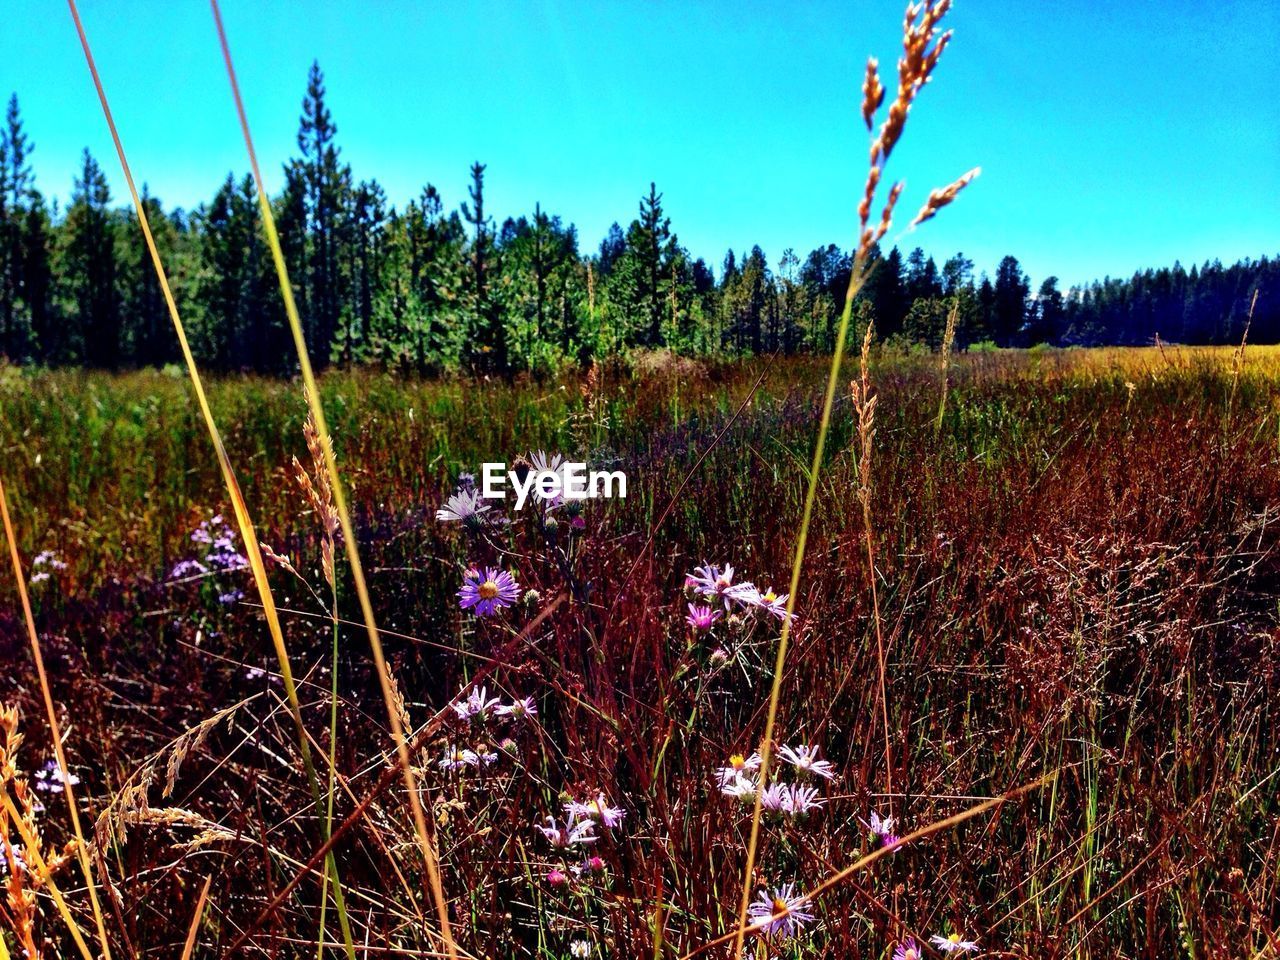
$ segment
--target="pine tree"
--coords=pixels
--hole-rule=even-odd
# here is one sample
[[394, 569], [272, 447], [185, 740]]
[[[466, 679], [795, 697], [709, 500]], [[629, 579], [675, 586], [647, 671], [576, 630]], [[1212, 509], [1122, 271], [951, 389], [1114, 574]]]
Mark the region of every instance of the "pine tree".
[[27, 297], [26, 266], [26, 233], [35, 199], [29, 157], [33, 147], [23, 130], [16, 94], [9, 99], [4, 126], [0, 131], [0, 354], [14, 360], [22, 360], [31, 348], [32, 328], [32, 309]]
[[490, 288], [494, 251], [493, 224], [484, 207], [484, 175], [486, 166], [476, 161], [471, 168], [472, 183], [469, 189], [470, 205], [464, 203], [461, 208], [464, 220], [472, 226], [474, 232], [470, 252], [470, 267], [468, 290], [472, 320], [472, 333], [469, 340], [469, 355], [473, 364], [479, 369], [490, 372], [505, 373], [509, 370], [508, 341], [506, 327]]
[[345, 195], [350, 188], [350, 169], [339, 162], [340, 151], [335, 141], [337, 130], [325, 101], [324, 77], [317, 63], [313, 62], [308, 78], [307, 91], [303, 101], [297, 142], [302, 156], [296, 163], [296, 178], [303, 191], [306, 231], [306, 301], [312, 337], [313, 360], [320, 365], [327, 363], [334, 348], [345, 297], [345, 286], [340, 261], [347, 230]]
[[121, 311], [117, 287], [118, 267], [115, 238], [116, 224], [109, 207], [110, 195], [105, 176], [89, 152], [85, 149], [79, 175], [61, 232], [60, 278], [67, 322], [52, 345], [53, 359], [59, 362], [81, 361], [91, 366], [113, 369], [119, 367], [121, 355]]

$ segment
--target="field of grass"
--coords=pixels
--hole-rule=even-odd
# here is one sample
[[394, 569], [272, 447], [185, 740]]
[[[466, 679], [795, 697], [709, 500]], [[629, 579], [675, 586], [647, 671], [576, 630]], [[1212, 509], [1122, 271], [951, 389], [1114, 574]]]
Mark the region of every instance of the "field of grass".
[[[938, 356], [872, 358], [875, 434], [864, 476], [849, 391], [838, 397], [791, 632], [775, 744], [816, 746], [836, 776], [809, 776], [820, 807], [765, 817], [751, 890], [817, 892], [789, 921], [796, 936], [752, 934], [748, 956], [888, 959], [900, 941], [958, 934], [991, 957], [1258, 958], [1280, 946], [1280, 776], [1277, 508], [1280, 504], [1280, 351], [1166, 349], [973, 353], [954, 361], [944, 410]], [[822, 358], [707, 365], [659, 356], [553, 382], [407, 382], [371, 374], [330, 374], [320, 382], [375, 608], [409, 731], [459, 956], [507, 958], [729, 956], [753, 806], [720, 790], [715, 770], [760, 745], [780, 620], [737, 601], [704, 632], [685, 623], [695, 566], [733, 564], [737, 578], [786, 592], [827, 364]], [[326, 798], [313, 804], [257, 596], [234, 543], [217, 545], [227, 497], [185, 380], [154, 373], [118, 375], [0, 370], [0, 464], [84, 822], [97, 825], [92, 853], [111, 949], [123, 956], [179, 956], [191, 930], [195, 956], [342, 954], [344, 921], [357, 953], [446, 956], [407, 802], [349, 572], [338, 547], [335, 600], [322, 570], [327, 531], [290, 462], [312, 467], [302, 429], [306, 407], [297, 383], [231, 378], [211, 384], [211, 402], [262, 540], [297, 568], [271, 577]], [[435, 519], [462, 473], [541, 448], [628, 473], [628, 498], [569, 511], [503, 511], [512, 522], [463, 525]], [[0, 577], [0, 702], [16, 705], [24, 741], [0, 781], [48, 786], [52, 749], [14, 581]], [[50, 956], [77, 956], [68, 918], [97, 952], [90, 898], [72, 860], [50, 874], [27, 867], [32, 934]], [[626, 813], [591, 844], [558, 848], [536, 826], [598, 796]], [[490, 618], [459, 609], [457, 593], [471, 564], [509, 570], [525, 592]], [[536, 716], [460, 715], [448, 707], [475, 679], [503, 704], [531, 696]], [[51, 852], [72, 839], [64, 796], [50, 789], [30, 816]], [[315, 850], [357, 808], [334, 845], [343, 916]], [[868, 827], [872, 813], [895, 816], [901, 845], [887, 847]], [[774, 755], [779, 780], [802, 785], [806, 772]]]

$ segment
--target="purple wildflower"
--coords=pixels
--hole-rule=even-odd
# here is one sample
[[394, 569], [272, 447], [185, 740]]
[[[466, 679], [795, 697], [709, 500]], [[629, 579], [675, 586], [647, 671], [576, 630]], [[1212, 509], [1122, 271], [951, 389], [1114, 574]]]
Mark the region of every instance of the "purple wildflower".
[[190, 577], [199, 576], [209, 573], [208, 569], [204, 564], [197, 560], [193, 559], [187, 559], [176, 564], [173, 568], [170, 575], [170, 579], [184, 579]]
[[805, 909], [809, 902], [806, 897], [795, 895], [795, 884], [787, 883], [771, 891], [761, 890], [758, 897], [749, 907], [748, 912], [754, 931], [764, 936], [792, 937], [803, 931], [804, 927], [815, 920], [814, 916]]
[[722, 611], [714, 609], [709, 606], [690, 603], [688, 607], [688, 614], [685, 622], [695, 630], [707, 632], [722, 615]]
[[745, 583], [733, 584], [734, 568], [728, 564], [722, 569], [716, 565], [705, 564], [695, 568], [694, 572], [686, 576], [686, 586], [692, 587], [709, 599], [723, 600], [726, 609], [731, 600], [742, 600], [754, 590], [753, 584]]
[[780, 747], [779, 754], [801, 774], [812, 774], [828, 779], [834, 779], [835, 773], [833, 765], [828, 761], [818, 759], [818, 747], [814, 745], [806, 745], [802, 744], [795, 747], [784, 745]]
[[74, 773], [67, 771], [65, 776], [55, 760], [48, 760], [42, 770], [35, 772], [35, 786], [38, 791], [55, 792], [61, 789], [64, 782], [74, 787], [80, 783], [80, 778]]
[[795, 818], [803, 818], [813, 811], [823, 806], [826, 802], [819, 798], [816, 788], [802, 785], [793, 785], [786, 789], [783, 801], [783, 811]]
[[481, 617], [490, 616], [498, 610], [513, 605], [520, 596], [520, 587], [512, 576], [506, 571], [500, 571], [495, 568], [487, 568], [482, 572], [474, 569], [468, 570], [464, 576], [464, 583], [458, 594], [461, 609], [473, 608], [476, 615]]
[[555, 848], [565, 848], [576, 845], [593, 843], [599, 838], [594, 835], [595, 822], [591, 820], [574, 821], [571, 817], [562, 827], [553, 816], [547, 816], [546, 820], [547, 826], [536, 825], [536, 829], [544, 835]]
[[776, 782], [766, 787], [761, 794], [761, 807], [765, 812], [773, 814], [780, 814], [786, 811], [787, 807], [790, 802], [789, 789], [787, 785]]
[[960, 934], [954, 933], [946, 937], [935, 935], [930, 937], [930, 942], [940, 951], [946, 954], [974, 952], [979, 949], [979, 944], [975, 941], [963, 940]]
[[609, 807], [603, 794], [598, 794], [596, 799], [581, 803], [571, 801], [565, 806], [566, 812], [571, 819], [593, 821], [600, 823], [605, 829], [611, 829], [620, 825], [626, 814], [625, 809]]
[[436, 513], [436, 520], [442, 522], [459, 522], [475, 524], [485, 520], [481, 515], [490, 509], [490, 505], [482, 502], [481, 492], [473, 488], [463, 488], [449, 498]]
[[892, 956], [892, 960], [923, 960], [920, 950], [915, 940], [911, 937], [907, 937], [897, 945]]
[[538, 712], [533, 696], [515, 700], [510, 705], [499, 705], [495, 707], [494, 713], [499, 716], [509, 716], [515, 719], [520, 719], [535, 716]]
[[468, 721], [475, 716], [484, 717], [500, 703], [499, 698], [488, 698], [487, 687], [473, 687], [466, 699], [453, 702], [450, 706], [460, 720]]
[[455, 771], [467, 766], [478, 766], [479, 758], [475, 752], [455, 745], [451, 745], [446, 749], [444, 757], [439, 762], [440, 768], [447, 771]]

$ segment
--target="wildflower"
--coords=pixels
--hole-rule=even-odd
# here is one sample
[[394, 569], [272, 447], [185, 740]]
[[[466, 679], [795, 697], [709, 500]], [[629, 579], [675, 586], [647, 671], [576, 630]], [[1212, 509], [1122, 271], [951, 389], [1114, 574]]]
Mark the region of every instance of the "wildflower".
[[784, 621], [787, 617], [786, 610], [789, 594], [779, 595], [771, 588], [763, 592], [753, 588], [748, 592], [743, 592], [739, 599], [748, 606], [754, 606]]
[[773, 814], [782, 814], [790, 802], [788, 785], [775, 782], [764, 789], [761, 795], [761, 807], [765, 812]]
[[218, 602], [223, 605], [233, 605], [243, 599], [245, 595], [240, 589], [233, 589], [218, 596]]
[[547, 881], [550, 886], [554, 888], [561, 888], [567, 886], [569, 881], [569, 876], [559, 869], [553, 869], [547, 873]]
[[909, 937], [898, 943], [892, 956], [892, 960], [923, 960], [921, 952], [914, 938]]
[[37, 567], [48, 566], [56, 570], [61, 570], [66, 569], [67, 565], [53, 550], [44, 550], [35, 556], [32, 561], [32, 566]]
[[754, 590], [753, 584], [747, 583], [733, 584], [734, 568], [728, 564], [722, 569], [715, 565], [705, 564], [695, 568], [694, 573], [687, 575], [685, 583], [708, 598], [722, 600], [727, 609], [731, 600], [740, 600]]
[[64, 782], [74, 787], [80, 783], [80, 778], [69, 770], [64, 774], [57, 764], [55, 760], [48, 760], [43, 769], [35, 773], [35, 785], [37, 790], [49, 792], [55, 792], [59, 790]]
[[489, 766], [498, 760], [498, 754], [491, 749], [488, 744], [481, 743], [476, 745], [476, 749], [473, 751], [477, 760], [477, 765]]
[[459, 719], [467, 721], [476, 716], [484, 717], [500, 703], [499, 698], [487, 698], [487, 687], [482, 686], [473, 688], [467, 698], [461, 701], [456, 701], [450, 704], [451, 708]]
[[511, 606], [519, 598], [520, 588], [512, 576], [506, 571], [500, 571], [494, 568], [486, 568], [483, 573], [473, 569], [464, 574], [464, 584], [458, 592], [461, 609], [473, 608], [477, 616], [483, 617], [491, 615], [500, 609]]
[[520, 719], [535, 716], [538, 711], [533, 697], [527, 697], [513, 701], [510, 705], [499, 705], [494, 709], [494, 713], [499, 716], [509, 716], [515, 719]]
[[472, 487], [465, 487], [450, 497], [436, 513], [436, 520], [440, 522], [460, 522], [472, 524], [483, 522], [482, 514], [491, 509], [489, 504], [484, 503], [480, 492]]
[[570, 943], [570, 955], [574, 958], [588, 958], [591, 954], [591, 946], [589, 942], [584, 940], [576, 940]]
[[761, 890], [758, 897], [749, 907], [748, 913], [755, 931], [766, 936], [793, 937], [802, 931], [807, 924], [814, 922], [815, 917], [804, 909], [809, 902], [806, 897], [794, 895], [794, 883], [787, 883], [771, 891]]
[[732, 798], [743, 800], [754, 800], [758, 788], [755, 781], [747, 777], [739, 775], [729, 782], [721, 782], [720, 787], [721, 793]]
[[688, 607], [688, 614], [685, 621], [695, 630], [704, 631], [710, 630], [713, 625], [722, 615], [722, 611], [713, 609], [709, 606], [690, 603]]
[[879, 838], [884, 847], [896, 847], [901, 841], [899, 836], [893, 832], [896, 822], [896, 818], [892, 816], [881, 818], [877, 812], [872, 810], [870, 822], [868, 826], [872, 833]]
[[786, 789], [782, 802], [782, 808], [784, 812], [795, 818], [803, 818], [813, 811], [823, 806], [826, 802], [819, 798], [816, 788], [802, 785], [793, 785]]
[[979, 950], [979, 944], [975, 941], [963, 940], [960, 934], [954, 933], [946, 937], [935, 935], [930, 937], [930, 942], [940, 951], [946, 954], [962, 952], [973, 952]]
[[834, 767], [830, 762], [818, 759], [818, 747], [814, 745], [801, 745], [795, 747], [781, 746], [779, 750], [780, 755], [800, 773], [817, 775], [827, 779], [833, 779], [835, 775]]
[[599, 794], [596, 799], [585, 803], [569, 802], [565, 807], [568, 815], [573, 819], [599, 822], [605, 829], [611, 829], [619, 825], [625, 816], [626, 812], [623, 808], [615, 808], [608, 806], [603, 794]]
[[717, 777], [721, 787], [744, 775], [748, 772], [758, 770], [762, 761], [758, 753], [753, 753], [749, 756], [738, 754], [731, 755], [728, 761], [728, 765], [717, 769]]
[[32, 585], [49, 580], [51, 575], [46, 571], [41, 570], [33, 573], [32, 574], [29, 581]]
[[259, 667], [249, 667], [246, 671], [246, 678], [250, 680], [255, 680], [259, 679], [265, 675], [266, 671]]
[[176, 564], [173, 568], [170, 574], [170, 579], [180, 579], [207, 574], [209, 571], [207, 567], [199, 561], [194, 559], [187, 559]]
[[584, 860], [581, 866], [582, 871], [588, 873], [599, 873], [605, 869], [605, 864], [602, 858], [598, 856], [590, 856]]
[[591, 820], [576, 821], [571, 818], [561, 827], [553, 816], [546, 817], [547, 826], [536, 825], [536, 829], [546, 837], [554, 847], [565, 848], [575, 845], [593, 843], [599, 838], [594, 835], [595, 822]]
[[892, 816], [887, 816], [882, 819], [876, 811], [872, 811], [870, 815], [870, 820], [869, 827], [872, 833], [881, 837], [891, 836], [896, 824], [896, 818]]
[[455, 745], [451, 745], [446, 749], [444, 757], [438, 762], [441, 769], [448, 771], [458, 770], [466, 766], [479, 766], [479, 757], [475, 752]]

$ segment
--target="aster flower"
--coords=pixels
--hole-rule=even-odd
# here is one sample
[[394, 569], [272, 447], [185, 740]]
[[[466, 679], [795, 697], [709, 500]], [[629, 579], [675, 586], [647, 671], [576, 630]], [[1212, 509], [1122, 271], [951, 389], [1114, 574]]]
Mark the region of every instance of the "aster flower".
[[907, 937], [897, 945], [892, 956], [892, 960], [924, 960], [915, 939], [911, 937]]
[[686, 576], [685, 583], [699, 592], [709, 599], [723, 600], [724, 606], [728, 607], [731, 600], [741, 600], [754, 591], [753, 585], [748, 582], [733, 584], [734, 568], [728, 564], [722, 569], [716, 565], [706, 564], [695, 568], [694, 572]]
[[533, 469], [538, 472], [558, 472], [564, 461], [564, 457], [560, 454], [554, 452], [549, 454], [541, 450], [529, 452], [527, 458]]
[[688, 614], [685, 619], [687, 624], [696, 630], [705, 631], [710, 630], [714, 623], [721, 618], [723, 612], [704, 605], [698, 605], [692, 603], [688, 605]]
[[892, 816], [886, 816], [881, 818], [879, 814], [873, 810], [870, 815], [870, 821], [868, 825], [872, 833], [881, 837], [891, 836], [896, 824], [896, 818]]
[[34, 585], [35, 584], [49, 580], [51, 576], [47, 571], [41, 570], [32, 573], [29, 579], [30, 584]]
[[543, 834], [555, 848], [566, 848], [575, 845], [593, 843], [599, 838], [594, 835], [595, 822], [590, 820], [575, 821], [571, 818], [562, 827], [552, 815], [546, 818], [547, 825], [535, 825], [537, 830]]
[[812, 774], [828, 779], [833, 779], [835, 775], [834, 767], [830, 762], [818, 759], [818, 747], [814, 745], [806, 745], [802, 744], [795, 747], [784, 745], [780, 747], [779, 754], [801, 774]]
[[35, 772], [35, 786], [38, 791], [55, 792], [60, 790], [64, 782], [74, 787], [80, 783], [80, 778], [68, 770], [65, 775], [54, 760], [48, 760], [42, 770]]
[[975, 941], [963, 940], [960, 934], [954, 933], [946, 937], [935, 935], [930, 937], [930, 942], [941, 952], [946, 954], [974, 952], [979, 949], [979, 944]]
[[786, 784], [775, 782], [764, 788], [761, 794], [761, 807], [763, 811], [773, 814], [780, 814], [786, 811], [787, 806], [790, 802], [789, 789]]
[[508, 705], [499, 705], [495, 707], [494, 713], [499, 716], [509, 716], [516, 720], [537, 715], [538, 711], [533, 697], [526, 697], [514, 701]]
[[717, 769], [717, 779], [722, 787], [749, 772], [758, 770], [762, 761], [758, 753], [753, 753], [749, 756], [738, 754], [731, 755], [726, 766]]
[[208, 568], [204, 564], [197, 560], [193, 559], [188, 559], [177, 563], [173, 568], [170, 575], [170, 579], [181, 579], [189, 577], [203, 575], [209, 572]]
[[223, 605], [232, 605], [242, 600], [245, 595], [239, 588], [234, 588], [229, 591], [218, 596], [218, 602]]
[[455, 771], [467, 766], [476, 766], [480, 763], [476, 752], [451, 744], [446, 750], [444, 756], [439, 762], [441, 769], [448, 771]]
[[466, 699], [450, 703], [451, 708], [459, 719], [467, 721], [476, 716], [485, 716], [500, 703], [499, 698], [488, 698], [487, 687], [473, 687]]
[[464, 583], [458, 594], [461, 609], [473, 608], [476, 615], [481, 617], [490, 616], [498, 610], [513, 605], [520, 596], [520, 587], [512, 576], [506, 571], [500, 571], [495, 568], [486, 568], [483, 572], [473, 569], [467, 571], [464, 575]]
[[802, 785], [793, 785], [786, 789], [782, 804], [783, 811], [793, 817], [802, 818], [825, 804], [825, 800], [820, 799], [816, 788]]
[[758, 608], [782, 620], [788, 618], [786, 610], [789, 594], [776, 594], [772, 587], [762, 592], [754, 587], [748, 592], [744, 592], [738, 597], [744, 604]]
[[765, 936], [792, 937], [803, 931], [806, 925], [814, 922], [815, 917], [805, 909], [810, 901], [805, 897], [795, 895], [795, 884], [787, 883], [771, 891], [761, 890], [757, 898], [747, 909], [755, 932]]
[[751, 800], [755, 797], [758, 787], [755, 781], [745, 776], [738, 775], [730, 781], [720, 783], [720, 790], [722, 794], [740, 800]]
[[611, 829], [619, 825], [626, 815], [625, 809], [609, 807], [603, 794], [598, 794], [596, 799], [581, 803], [570, 801], [565, 807], [567, 815], [573, 820], [593, 821], [600, 823], [605, 829]]
[[583, 940], [575, 940], [570, 943], [569, 949], [570, 951], [570, 956], [576, 960], [582, 960], [591, 956], [592, 949], [590, 942]]
[[473, 751], [476, 757], [478, 765], [488, 766], [498, 761], [499, 755], [490, 748], [488, 744], [476, 744], [476, 749]]
[[483, 502], [483, 498], [477, 489], [464, 487], [449, 498], [436, 513], [436, 520], [440, 522], [468, 522], [475, 523], [483, 520], [482, 514], [491, 509], [489, 504]]

